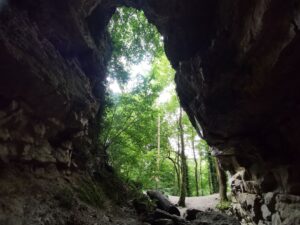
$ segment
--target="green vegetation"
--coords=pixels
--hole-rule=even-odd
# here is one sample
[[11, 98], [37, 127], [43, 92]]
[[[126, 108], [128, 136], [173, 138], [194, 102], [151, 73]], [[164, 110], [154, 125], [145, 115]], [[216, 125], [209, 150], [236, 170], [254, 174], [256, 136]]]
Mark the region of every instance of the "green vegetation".
[[75, 192], [80, 200], [88, 204], [98, 208], [103, 208], [103, 205], [105, 201], [105, 195], [103, 191], [101, 186], [94, 182], [90, 179], [82, 179], [78, 186], [74, 187], [73, 187]]
[[109, 29], [113, 45], [113, 52], [109, 67], [110, 76], [119, 81], [119, 85], [125, 84], [129, 80], [130, 68], [131, 66], [145, 60], [151, 60], [158, 55], [161, 55], [163, 51], [163, 47], [160, 36], [155, 27], [149, 24], [142, 11], [129, 8], [118, 8], [115, 13], [110, 22]]
[[189, 121], [188, 117], [180, 107], [175, 91], [175, 86], [173, 82], [175, 74], [163, 50], [162, 39], [155, 27], [148, 23], [143, 13], [129, 8], [122, 8], [117, 10], [111, 22], [109, 30], [111, 34], [113, 43], [113, 56], [109, 66], [110, 75], [107, 82], [108, 92], [108, 106], [105, 112], [105, 119], [101, 125], [102, 129], [100, 139], [101, 147], [109, 154], [109, 163], [124, 181], [130, 184], [139, 190], [158, 189], [172, 195], [185, 195], [190, 196], [205, 195], [217, 192], [218, 188], [215, 162], [210, 153], [210, 149], [206, 142], [199, 137]]
[[231, 201], [222, 201], [218, 203], [216, 207], [218, 209], [223, 212], [227, 210], [231, 207]]

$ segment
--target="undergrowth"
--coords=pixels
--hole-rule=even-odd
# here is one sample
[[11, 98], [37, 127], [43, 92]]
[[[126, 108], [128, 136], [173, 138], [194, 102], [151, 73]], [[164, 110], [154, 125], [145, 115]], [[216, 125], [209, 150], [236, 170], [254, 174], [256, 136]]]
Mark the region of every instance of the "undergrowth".
[[105, 194], [101, 186], [97, 183], [89, 179], [82, 179], [79, 183], [79, 185], [73, 188], [77, 194], [78, 198], [82, 201], [88, 204], [98, 208], [103, 208], [105, 200], [106, 199]]
[[231, 207], [231, 201], [221, 201], [217, 204], [216, 208], [220, 210], [222, 212], [226, 211], [227, 210]]

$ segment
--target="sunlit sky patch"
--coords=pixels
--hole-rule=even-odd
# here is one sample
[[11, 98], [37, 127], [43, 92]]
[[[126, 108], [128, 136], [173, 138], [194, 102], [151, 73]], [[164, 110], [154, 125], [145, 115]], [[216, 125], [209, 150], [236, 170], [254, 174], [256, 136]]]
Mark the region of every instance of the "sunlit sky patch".
[[175, 87], [174, 83], [171, 83], [162, 91], [157, 99], [157, 104], [164, 104], [170, 101], [172, 97], [172, 96], [175, 92]]
[[[139, 80], [138, 77], [141, 76], [145, 75], [149, 73], [151, 69], [151, 63], [148, 61], [143, 61], [136, 65], [132, 65], [129, 70], [130, 76], [128, 81], [124, 87], [124, 92], [129, 92], [133, 90], [139, 84]], [[120, 86], [117, 81], [118, 80], [113, 79], [108, 76], [107, 80], [108, 82], [108, 87], [111, 92], [119, 94], [122, 93], [122, 90]]]

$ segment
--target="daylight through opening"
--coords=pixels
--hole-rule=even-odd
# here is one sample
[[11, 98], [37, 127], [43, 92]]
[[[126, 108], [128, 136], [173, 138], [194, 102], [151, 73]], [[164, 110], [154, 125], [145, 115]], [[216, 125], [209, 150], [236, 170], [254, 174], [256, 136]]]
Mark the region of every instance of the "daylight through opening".
[[110, 164], [123, 180], [135, 188], [143, 190], [156, 189], [173, 196], [192, 196], [209, 195], [218, 192], [217, 166], [216, 159], [212, 156], [210, 148], [205, 141], [198, 136], [185, 113], [180, 106], [176, 93], [174, 79], [175, 73], [163, 50], [163, 38], [154, 26], [148, 22], [143, 12], [135, 9], [122, 7], [117, 9], [110, 22], [109, 29], [113, 45], [112, 57], [108, 67], [109, 75], [106, 82], [107, 90], [105, 118], [102, 125], [101, 145], [108, 152]]

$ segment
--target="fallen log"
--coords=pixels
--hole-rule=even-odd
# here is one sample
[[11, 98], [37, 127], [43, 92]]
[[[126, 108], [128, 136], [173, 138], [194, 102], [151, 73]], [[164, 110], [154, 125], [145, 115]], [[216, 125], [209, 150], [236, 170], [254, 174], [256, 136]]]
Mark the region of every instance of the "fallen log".
[[166, 196], [164, 196], [161, 192], [157, 191], [149, 190], [151, 191], [147, 191], [147, 195], [149, 196], [151, 200], [155, 201], [157, 205], [157, 208], [167, 212], [174, 215], [180, 216], [180, 212], [177, 207], [168, 200]]

